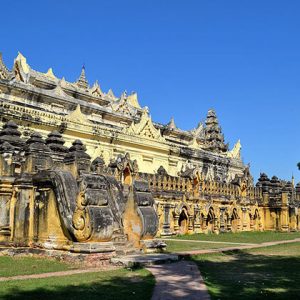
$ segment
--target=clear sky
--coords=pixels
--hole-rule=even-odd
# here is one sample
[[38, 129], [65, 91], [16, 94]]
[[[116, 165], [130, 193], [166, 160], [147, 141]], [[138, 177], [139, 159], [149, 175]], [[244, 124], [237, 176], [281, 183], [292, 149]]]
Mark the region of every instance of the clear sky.
[[226, 139], [231, 148], [237, 140], [241, 138], [243, 161], [251, 164], [252, 173], [256, 179], [261, 171], [289, 180], [294, 172], [296, 180], [300, 181], [300, 173], [295, 166], [300, 159], [300, 117], [300, 1], [258, 0], [168, 0], [147, 1], [135, 0], [79, 1], [75, 0], [27, 1], [1, 1], [0, 49], [9, 68], [20, 50], [34, 70], [45, 71], [52, 66], [56, 76], [72, 81], [77, 79], [84, 63], [88, 79], [91, 84], [97, 79], [105, 92], [111, 87], [117, 96], [125, 90], [138, 92], [140, 104], [149, 107], [153, 120], [162, 123], [167, 123], [173, 115], [178, 127], [186, 130], [195, 127], [199, 121], [204, 120], [208, 109], [215, 108]]

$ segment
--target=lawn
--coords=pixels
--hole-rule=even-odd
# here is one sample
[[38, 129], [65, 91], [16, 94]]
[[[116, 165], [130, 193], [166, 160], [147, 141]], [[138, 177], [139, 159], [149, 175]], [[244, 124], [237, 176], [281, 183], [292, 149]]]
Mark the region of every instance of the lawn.
[[229, 247], [238, 246], [238, 244], [236, 245], [221, 243], [216, 244], [214, 243], [198, 243], [186, 241], [187, 242], [177, 241], [167, 241], [167, 252], [175, 253], [189, 251], [198, 250], [215, 249]]
[[0, 277], [6, 277], [20, 275], [38, 274], [39, 273], [49, 272], [62, 271], [76, 268], [76, 266], [68, 264], [52, 259], [38, 258], [27, 257], [23, 257], [15, 258], [17, 257], [0, 256]]
[[209, 254], [193, 256], [192, 258], [198, 265], [206, 284], [213, 299], [229, 299], [233, 300], [238, 299], [299, 299], [300, 289], [300, 242], [290, 244], [286, 244], [248, 250]]
[[151, 273], [144, 269], [136, 270], [132, 271], [123, 269], [117, 269], [119, 270], [96, 272], [98, 273], [90, 273], [74, 275], [63, 277], [52, 277], [44, 279], [36, 279], [4, 282], [0, 283], [0, 300], [23, 300], [28, 299], [32, 300], [41, 299], [46, 300], [50, 299], [61, 300], [70, 299], [74, 300], [79, 299], [86, 299], [91, 300], [95, 299], [110, 300], [120, 299], [124, 300], [128, 299], [132, 300], [137, 299], [150, 299], [155, 282], [154, 278]]
[[227, 233], [222, 233], [218, 235], [216, 234], [204, 234], [182, 235], [171, 238], [174, 239], [199, 240], [206, 241], [226, 242], [243, 243], [261, 243], [274, 241], [287, 240], [298, 238], [300, 238], [300, 232], [280, 232], [266, 231], [264, 232], [249, 232]]

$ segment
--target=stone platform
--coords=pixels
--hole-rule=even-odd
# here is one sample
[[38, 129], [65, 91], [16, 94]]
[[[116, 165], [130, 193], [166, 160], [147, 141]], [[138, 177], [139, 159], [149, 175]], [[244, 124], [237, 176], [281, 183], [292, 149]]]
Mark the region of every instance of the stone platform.
[[127, 267], [136, 267], [147, 266], [166, 263], [175, 262], [179, 260], [179, 256], [178, 255], [170, 254], [150, 254], [146, 255], [131, 255], [115, 257], [111, 258], [111, 263], [115, 265], [121, 265]]

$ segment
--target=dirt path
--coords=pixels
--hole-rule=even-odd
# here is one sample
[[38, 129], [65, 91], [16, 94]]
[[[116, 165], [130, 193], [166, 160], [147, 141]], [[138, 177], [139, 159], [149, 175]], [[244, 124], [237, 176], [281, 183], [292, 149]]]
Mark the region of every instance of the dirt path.
[[64, 271], [54, 272], [42, 273], [38, 274], [24, 275], [20, 275], [8, 277], [0, 277], [0, 282], [10, 281], [17, 280], [37, 279], [44, 278], [53, 277], [57, 277], [73, 275], [78, 274], [90, 273], [103, 271], [103, 268], [90, 268], [86, 269], [81, 269]]
[[214, 253], [221, 252], [238, 250], [249, 249], [260, 248], [277, 245], [284, 244], [292, 243], [296, 242], [300, 242], [300, 238], [295, 238], [297, 239], [289, 240], [275, 241], [271, 242], [267, 242], [259, 244], [252, 244], [239, 246], [210, 249], [198, 250], [194, 250], [178, 252], [176, 254], [185, 256], [201, 254]]
[[190, 300], [209, 300], [210, 297], [199, 270], [197, 266], [194, 262], [190, 261], [180, 261], [175, 263], [159, 265], [154, 265], [146, 268], [155, 276], [156, 283], [152, 297], [152, 300], [173, 300], [177, 299]]
[[214, 241], [196, 240], [178, 239], [166, 238], [168, 239], [163, 239], [163, 241], [173, 241], [194, 243], [198, 243], [215, 244], [221, 244], [238, 245], [258, 245], [260, 244], [252, 243], [244, 243], [232, 242]]

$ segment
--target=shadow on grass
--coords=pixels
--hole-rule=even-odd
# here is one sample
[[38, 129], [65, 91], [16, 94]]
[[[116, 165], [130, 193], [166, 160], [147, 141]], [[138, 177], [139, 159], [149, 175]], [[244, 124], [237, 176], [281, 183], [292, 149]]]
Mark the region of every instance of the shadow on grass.
[[245, 300], [252, 299], [300, 299], [300, 257], [267, 256], [250, 254], [241, 250], [217, 254], [193, 256], [192, 258], [197, 264], [213, 299], [241, 299]]
[[37, 299], [42, 300], [54, 299], [56, 300], [75, 299], [94, 300], [92, 299], [103, 300], [128, 299], [132, 300], [137, 299], [150, 299], [154, 288], [155, 281], [152, 275], [148, 274], [141, 276], [137, 274], [132, 274], [132, 276], [114, 276], [110, 278], [104, 278], [102, 273], [102, 277], [98, 279], [97, 275], [88, 282], [84, 282], [86, 274], [82, 274], [82, 279], [77, 278], [73, 280], [72, 276], [64, 277], [54, 277], [45, 279], [23, 280], [25, 281], [4, 282], [5, 287], [0, 289], [0, 300], [23, 300], [27, 299], [33, 300]]

